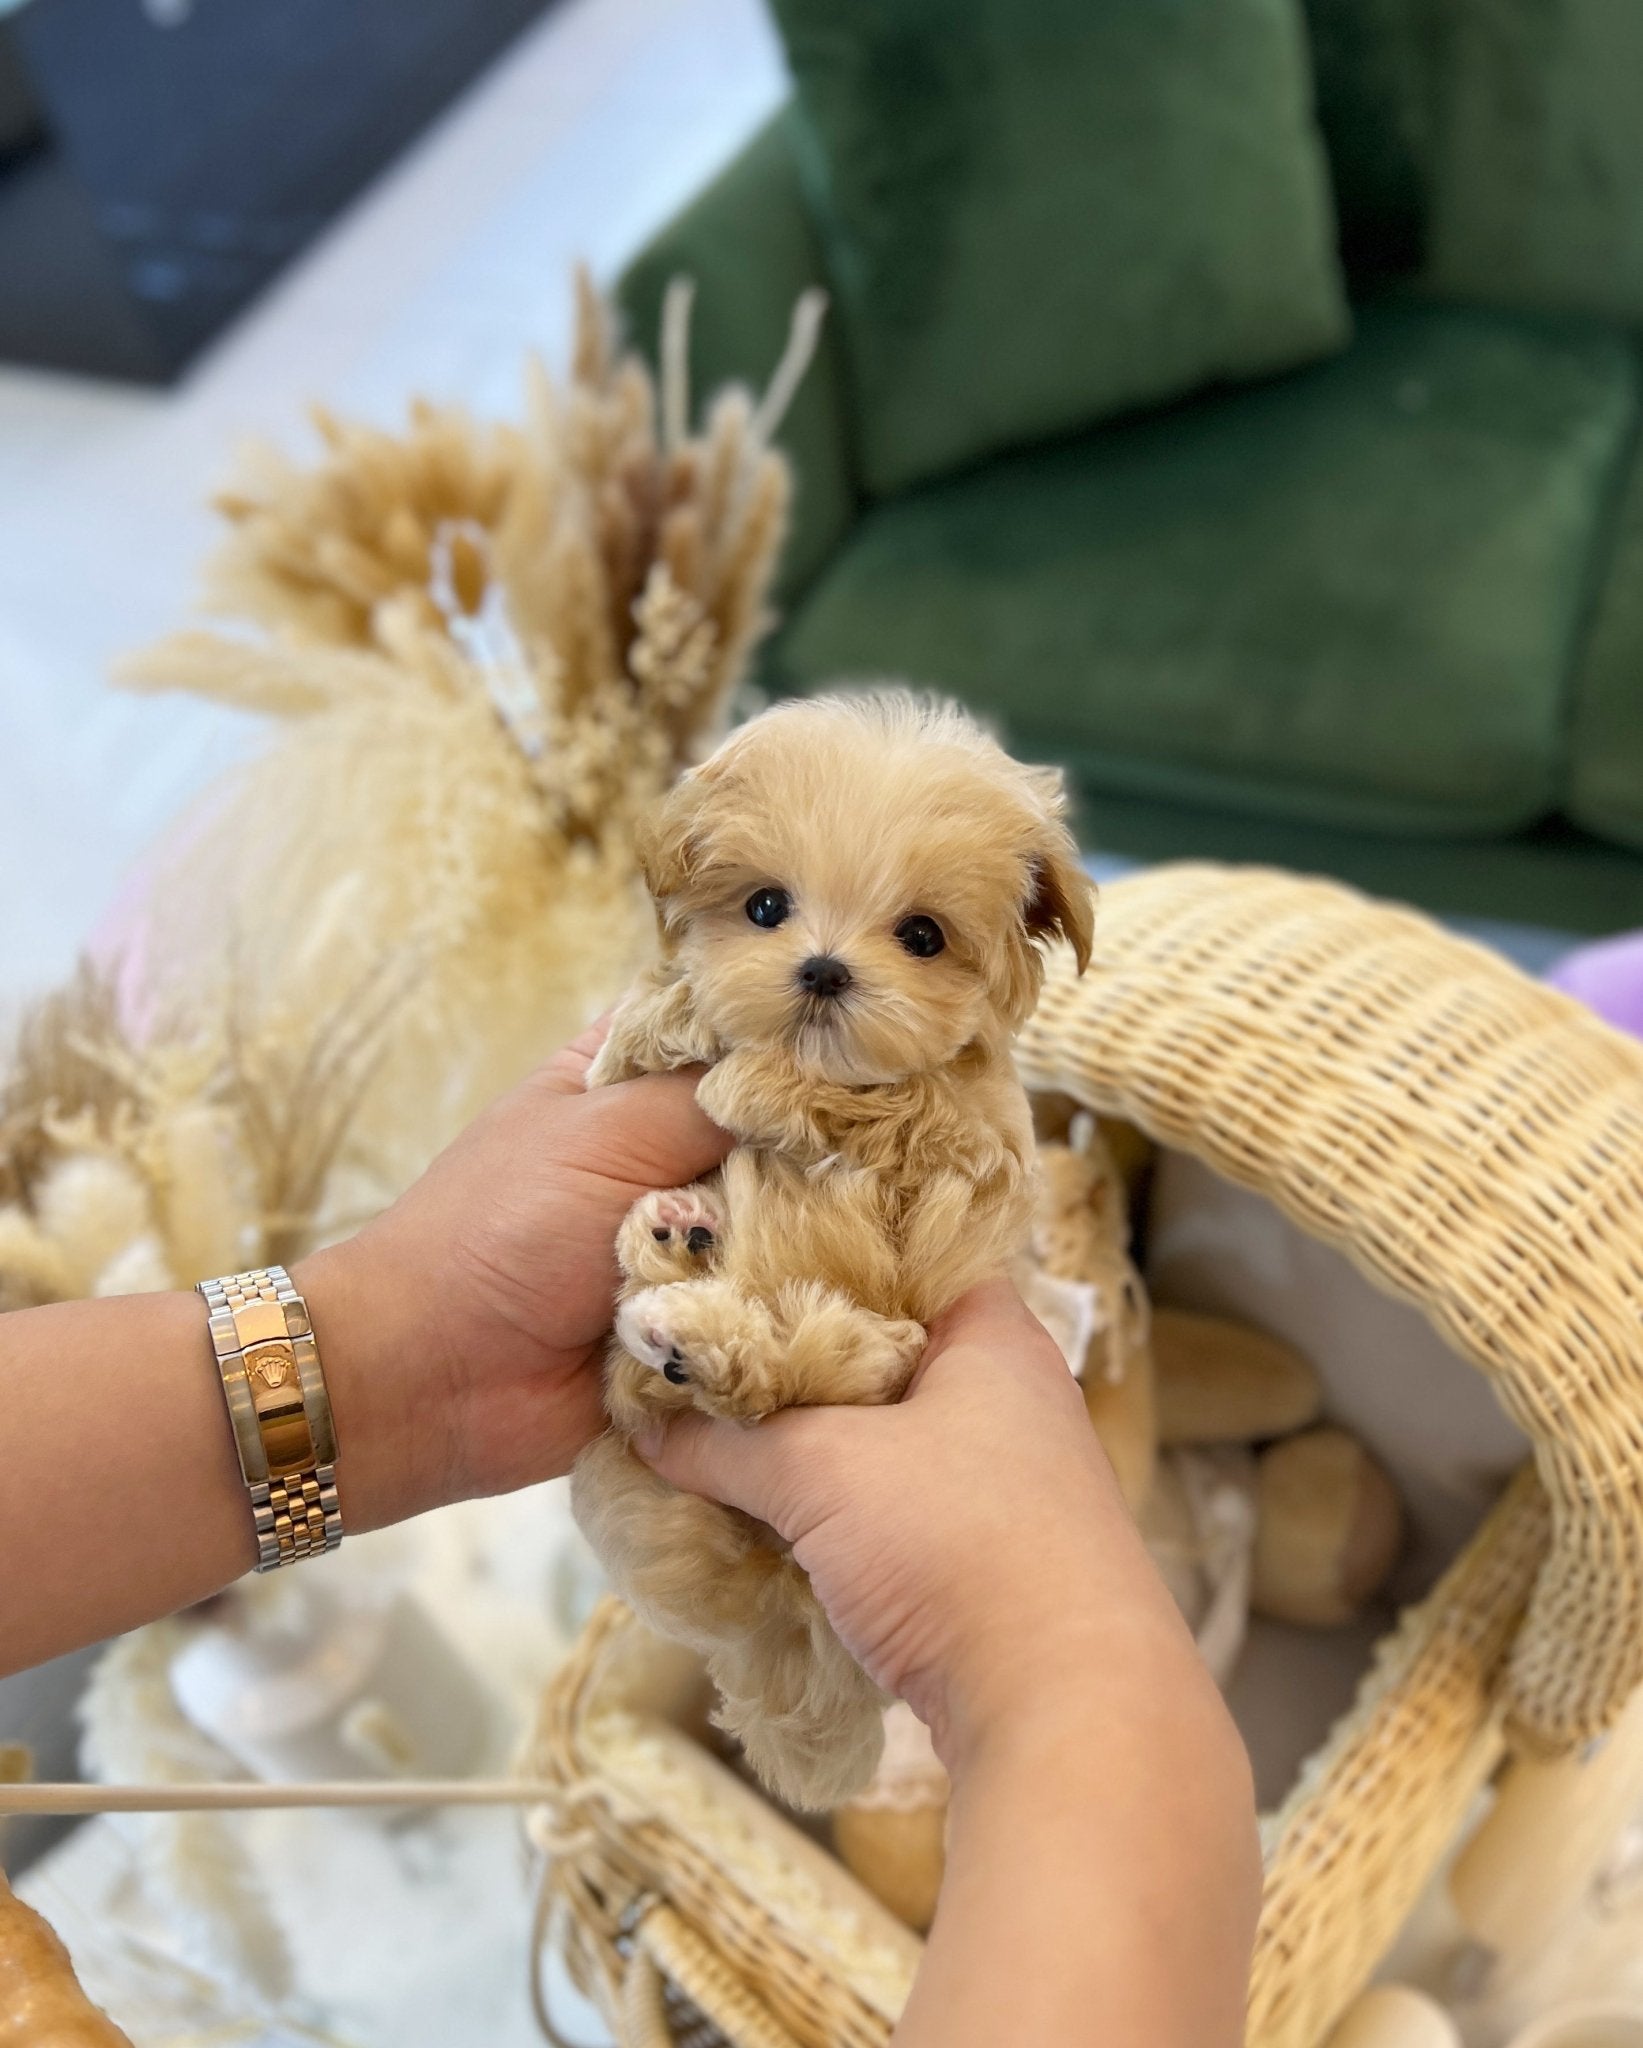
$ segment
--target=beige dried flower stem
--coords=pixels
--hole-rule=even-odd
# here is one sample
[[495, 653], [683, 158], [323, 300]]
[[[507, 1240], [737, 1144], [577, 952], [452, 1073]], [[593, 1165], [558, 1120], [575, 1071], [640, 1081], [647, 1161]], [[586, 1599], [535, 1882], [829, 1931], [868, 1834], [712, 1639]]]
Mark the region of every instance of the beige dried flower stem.
[[[180, 1015], [159, 1020], [140, 1047], [123, 1033], [108, 980], [87, 966], [64, 994], [46, 1000], [25, 1017], [0, 1116], [0, 1298], [15, 1305], [68, 1298], [91, 1284], [81, 1258], [65, 1254], [81, 1216], [62, 1207], [63, 1174], [100, 1158], [117, 1167], [140, 1215], [120, 1245], [150, 1243], [163, 1270], [135, 1284], [191, 1284], [205, 1240], [230, 1257], [289, 1260], [314, 1243], [331, 1173], [380, 1050], [384, 1029], [405, 989], [405, 962], [356, 980], [330, 1010], [299, 1020], [265, 1012], [253, 1017], [244, 983], [232, 978], [191, 1009], [196, 1022]], [[255, 1242], [230, 1241], [237, 1215]]]
[[690, 399], [688, 367], [689, 326], [695, 291], [694, 280], [678, 278], [671, 281], [664, 295], [659, 353], [662, 439], [663, 450], [670, 455], [683, 446], [688, 436]]
[[19, 1200], [39, 1173], [53, 1145], [49, 1126], [53, 1118], [87, 1114], [98, 1128], [106, 1128], [127, 1092], [105, 1057], [109, 1048], [126, 1044], [118, 1023], [115, 993], [109, 978], [82, 960], [69, 984], [28, 1008], [19, 1021], [7, 1072], [0, 1086], [0, 1204]]
[[[181, 634], [127, 663], [122, 679], [140, 688], [183, 687], [276, 719], [267, 751], [155, 881], [149, 953], [156, 980], [210, 990], [234, 983], [226, 933], [253, 924], [260, 948], [241, 978], [249, 1016], [329, 1008], [366, 962], [397, 956], [417, 962], [416, 996], [391, 1022], [385, 1058], [345, 1141], [350, 1165], [390, 1193], [474, 1112], [613, 995], [642, 962], [651, 926], [634, 877], [637, 823], [662, 787], [716, 744], [759, 632], [787, 511], [787, 469], [765, 434], [803, 371], [820, 308], [806, 300], [765, 399], [722, 395], [693, 423], [684, 293], [673, 295], [661, 393], [640, 360], [618, 352], [608, 310], [582, 274], [568, 377], [528, 365], [524, 416], [516, 426], [481, 426], [458, 409], [419, 406], [400, 435], [320, 417], [321, 455], [310, 469], [263, 452], [223, 502], [229, 530], [209, 582], [212, 605], [238, 610], [228, 629]], [[271, 786], [295, 795], [273, 807], [258, 798]]]

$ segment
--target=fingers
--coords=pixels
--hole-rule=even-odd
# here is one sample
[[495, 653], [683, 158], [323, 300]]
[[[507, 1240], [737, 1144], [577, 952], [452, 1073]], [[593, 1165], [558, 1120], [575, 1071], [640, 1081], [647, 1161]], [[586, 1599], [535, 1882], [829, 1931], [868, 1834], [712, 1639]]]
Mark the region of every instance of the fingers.
[[706, 1068], [696, 1067], [630, 1079], [588, 1093], [584, 1077], [610, 1030], [614, 1008], [607, 1010], [576, 1039], [551, 1057], [523, 1086], [544, 1095], [574, 1100], [606, 1158], [583, 1161], [617, 1180], [646, 1188], [675, 1186], [693, 1180], [721, 1163], [734, 1141], [699, 1109], [694, 1092]]
[[1067, 1367], [1058, 1346], [1026, 1304], [1012, 1281], [1002, 1272], [977, 1284], [931, 1322], [928, 1343], [909, 1389], [909, 1396], [932, 1377], [954, 1370], [955, 1362], [981, 1356], [1017, 1368], [1051, 1362], [1063, 1376]]
[[720, 1165], [735, 1141], [700, 1109], [695, 1091], [705, 1069], [691, 1068], [665, 1074], [647, 1075], [605, 1087], [583, 1097], [586, 1113], [608, 1157], [605, 1168], [611, 1176], [647, 1189], [680, 1186]]
[[609, 1031], [614, 1009], [611, 1005], [576, 1038], [549, 1058], [536, 1077], [540, 1085], [550, 1093], [569, 1095], [583, 1093], [586, 1073]]
[[[796, 1542], [837, 1503], [846, 1475], [857, 1472], [871, 1433], [891, 1423], [892, 1409], [848, 1406], [786, 1409], [752, 1427], [686, 1412], [635, 1435], [634, 1447], [652, 1469], [674, 1486], [742, 1510], [775, 1528], [788, 1542]], [[1060, 1350], [1008, 1279], [999, 1276], [979, 1284], [938, 1319], [907, 1400], [926, 1399], [918, 1413], [932, 1429], [944, 1430], [942, 1394], [994, 1387], [1001, 1396], [1025, 1376], [1044, 1374], [1045, 1385], [1083, 1410]], [[999, 1414], [1016, 1412], [1007, 1400]]]
[[960, 1342], [989, 1342], [1012, 1336], [1019, 1338], [1027, 1329], [1041, 1329], [1012, 1280], [1001, 1271], [977, 1283], [931, 1322], [931, 1342], [945, 1345]]
[[711, 1498], [755, 1516], [790, 1538], [794, 1532], [784, 1527], [792, 1492], [791, 1481], [808, 1417], [803, 1411], [786, 1411], [752, 1428], [696, 1414], [681, 1414], [665, 1424], [658, 1422], [635, 1438], [635, 1447], [652, 1469], [679, 1489]]

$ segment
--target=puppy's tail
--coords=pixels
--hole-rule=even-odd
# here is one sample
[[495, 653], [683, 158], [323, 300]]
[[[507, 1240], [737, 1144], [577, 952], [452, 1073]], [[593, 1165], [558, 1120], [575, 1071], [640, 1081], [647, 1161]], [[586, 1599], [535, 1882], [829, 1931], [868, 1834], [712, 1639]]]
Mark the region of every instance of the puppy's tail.
[[715, 1651], [709, 1667], [723, 1697], [715, 1721], [740, 1742], [755, 1774], [773, 1795], [795, 1809], [817, 1811], [833, 1809], [865, 1787], [878, 1763], [883, 1747], [882, 1713], [887, 1697], [850, 1657], [828, 1623], [803, 1573], [788, 1559], [786, 1569], [767, 1589], [766, 1611], [757, 1629]]

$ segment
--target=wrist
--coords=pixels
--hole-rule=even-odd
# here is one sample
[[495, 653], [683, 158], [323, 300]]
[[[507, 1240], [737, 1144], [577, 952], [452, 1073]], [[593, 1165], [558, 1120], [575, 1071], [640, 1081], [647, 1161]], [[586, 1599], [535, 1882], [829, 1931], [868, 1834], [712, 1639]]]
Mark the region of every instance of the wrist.
[[346, 1528], [357, 1533], [406, 1518], [448, 1498], [451, 1442], [446, 1405], [433, 1396], [428, 1382], [439, 1374], [433, 1331], [418, 1306], [419, 1288], [368, 1231], [309, 1255], [291, 1270], [292, 1283], [305, 1299], [329, 1393], [338, 1444], [337, 1480]]
[[1174, 1610], [1113, 1615], [1092, 1602], [1084, 1607], [1066, 1607], [1009, 1636], [992, 1633], [987, 1657], [956, 1665], [942, 1690], [934, 1727], [937, 1750], [956, 1785], [984, 1768], [991, 1771], [1017, 1758], [1041, 1759], [1046, 1751], [1091, 1752], [1131, 1733], [1160, 1752], [1200, 1755], [1207, 1737], [1214, 1749], [1243, 1753], [1218, 1692]]
[[962, 1783], [983, 1760], [1051, 1735], [1073, 1737], [1090, 1723], [1102, 1684], [1103, 1651], [1094, 1631], [1068, 1617], [1058, 1617], [1038, 1627], [1000, 1639], [992, 1630], [986, 1633], [998, 1648], [986, 1658], [955, 1659], [938, 1686], [929, 1721], [936, 1750], [955, 1785]]

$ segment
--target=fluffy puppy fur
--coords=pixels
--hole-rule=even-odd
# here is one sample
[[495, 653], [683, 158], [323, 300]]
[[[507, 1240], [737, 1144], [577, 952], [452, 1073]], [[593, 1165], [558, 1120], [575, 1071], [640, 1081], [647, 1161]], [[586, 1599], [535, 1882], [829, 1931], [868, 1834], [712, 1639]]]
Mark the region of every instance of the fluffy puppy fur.
[[867, 1781], [879, 1753], [881, 1695], [834, 1636], [803, 1573], [771, 1530], [741, 1513], [672, 1489], [636, 1458], [629, 1437], [647, 1419], [691, 1407], [751, 1424], [787, 1405], [892, 1402], [905, 1390], [931, 1318], [1019, 1249], [1032, 1214], [1033, 1135], [1009, 1049], [1042, 984], [1041, 942], [1061, 934], [1088, 963], [1095, 896], [1064, 823], [1060, 775], [1015, 763], [957, 708], [895, 692], [785, 704], [748, 723], [662, 801], [640, 851], [660, 922], [660, 960], [619, 1008], [588, 1085], [702, 1061], [701, 1105], [740, 1142], [718, 1176], [637, 1203], [616, 1247], [625, 1280], [606, 1383], [611, 1429], [580, 1458], [572, 1487], [576, 1515], [615, 1584], [656, 1628], [703, 1651], [722, 1696], [721, 1717], [769, 1788], [796, 1807], [832, 1807]]

